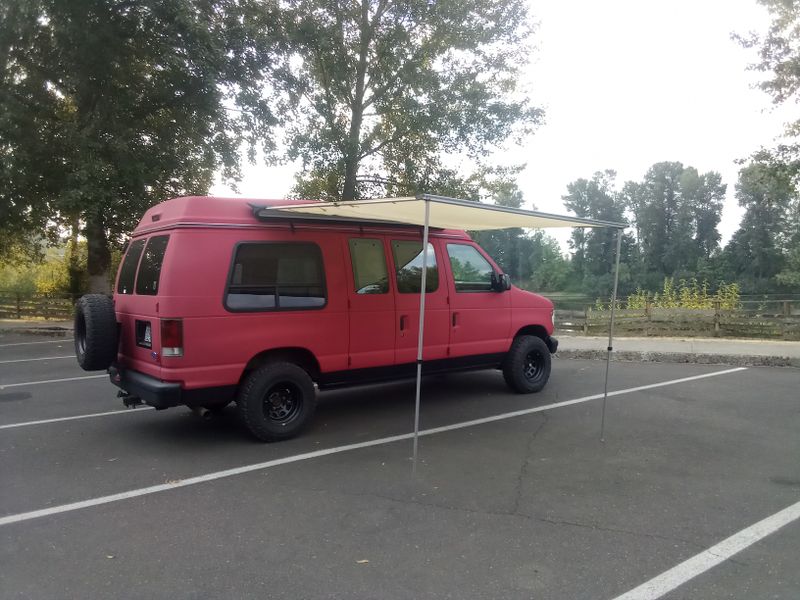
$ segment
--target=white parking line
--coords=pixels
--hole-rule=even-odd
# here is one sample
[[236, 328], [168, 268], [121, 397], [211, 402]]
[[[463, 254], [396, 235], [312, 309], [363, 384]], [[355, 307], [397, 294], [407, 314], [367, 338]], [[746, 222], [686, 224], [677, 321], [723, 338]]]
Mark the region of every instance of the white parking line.
[[59, 356], [50, 357], [32, 358], [22, 359], [4, 360], [0, 360], [0, 364], [5, 364], [26, 362], [51, 360], [75, 358], [75, 354], [71, 355]]
[[5, 384], [0, 385], [0, 390], [8, 388], [26, 386], [44, 384], [57, 383], [103, 378], [108, 378], [108, 374], [102, 374], [100, 375], [83, 376], [46, 380], [40, 380], [36, 381]]
[[707, 571], [788, 524], [800, 518], [800, 501], [744, 529], [628, 592], [613, 600], [656, 600], [688, 581]]
[[141, 406], [134, 409], [118, 410], [80, 415], [47, 419], [41, 420], [15, 423], [0, 425], [0, 430], [16, 428], [60, 422], [94, 418], [106, 416], [129, 414], [145, 410], [149, 410], [153, 408], [149, 406]]
[[[0, 526], [82, 509], [220, 479], [282, 465], [365, 448], [388, 444], [413, 438], [413, 432], [352, 444], [330, 448], [215, 472], [185, 479], [86, 500], [8, 516], [0, 518]], [[589, 396], [458, 423], [420, 431], [419, 436], [427, 436], [521, 416], [598, 399], [603, 398], [603, 393]], [[609, 392], [607, 396], [615, 396], [728, 374], [746, 370], [741, 367], [672, 380]]]
[[63, 339], [43, 341], [29, 342], [14, 343], [0, 344], [0, 348], [27, 345], [41, 344], [56, 343], [60, 343], [73, 341], [73, 338], [61, 338]]

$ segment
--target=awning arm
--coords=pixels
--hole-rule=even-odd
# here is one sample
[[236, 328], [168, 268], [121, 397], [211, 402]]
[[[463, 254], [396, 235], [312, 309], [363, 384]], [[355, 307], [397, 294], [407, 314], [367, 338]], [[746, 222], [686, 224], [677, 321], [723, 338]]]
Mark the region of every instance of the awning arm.
[[426, 286], [427, 276], [427, 253], [429, 233], [430, 201], [425, 198], [425, 219], [423, 228], [422, 251], [422, 266], [420, 290], [420, 306], [418, 336], [415, 408], [414, 423], [413, 452], [412, 475], [416, 475], [417, 468], [419, 427], [421, 384], [423, 357], [424, 325], [425, 315]]
[[608, 392], [608, 384], [610, 360], [613, 349], [613, 335], [617, 295], [620, 258], [623, 229], [617, 230], [616, 256], [615, 261], [613, 290], [611, 299], [609, 329], [609, 334], [607, 350], [607, 359], [605, 373], [604, 390], [601, 423], [601, 442], [604, 442], [604, 432], [606, 407]]

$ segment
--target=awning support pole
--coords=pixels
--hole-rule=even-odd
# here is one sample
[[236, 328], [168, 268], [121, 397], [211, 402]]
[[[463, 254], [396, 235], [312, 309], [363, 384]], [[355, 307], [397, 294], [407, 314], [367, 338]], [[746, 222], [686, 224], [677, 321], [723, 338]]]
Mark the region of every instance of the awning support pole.
[[422, 370], [426, 290], [427, 268], [427, 253], [429, 233], [430, 201], [425, 197], [425, 212], [422, 245], [422, 270], [421, 275], [420, 298], [419, 327], [418, 332], [416, 384], [413, 449], [412, 475], [416, 475], [417, 467], [420, 406], [421, 380]]
[[609, 367], [613, 348], [613, 336], [617, 295], [620, 257], [623, 229], [619, 228], [617, 232], [616, 254], [615, 261], [613, 290], [611, 300], [610, 312], [609, 333], [607, 352], [607, 359], [605, 373], [604, 391], [601, 422], [601, 442], [605, 441], [604, 437], [605, 419], [608, 390]]

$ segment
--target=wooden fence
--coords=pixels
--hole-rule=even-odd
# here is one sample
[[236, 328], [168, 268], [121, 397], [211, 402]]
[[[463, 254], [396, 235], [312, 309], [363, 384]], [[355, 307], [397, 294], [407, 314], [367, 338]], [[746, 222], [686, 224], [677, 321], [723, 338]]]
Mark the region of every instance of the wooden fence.
[[[622, 309], [616, 311], [615, 332], [620, 335], [651, 336], [724, 337], [800, 340], [800, 301], [793, 300], [740, 301], [738, 309], [722, 309], [719, 303], [712, 309], [655, 308], [651, 306], [641, 309]], [[607, 335], [610, 314], [609, 310], [597, 310], [592, 306], [586, 306], [582, 309], [570, 308], [560, 308], [556, 303], [556, 327], [559, 331], [585, 335]]]
[[[650, 306], [639, 310], [623, 309], [616, 312], [615, 331], [620, 335], [651, 336], [722, 337], [800, 340], [800, 299], [785, 299], [741, 300], [736, 310], [726, 310], [717, 305], [714, 309], [657, 308]], [[68, 295], [24, 294], [0, 291], [0, 319], [39, 319], [68, 320], [72, 318], [76, 297]], [[608, 333], [609, 310], [599, 310], [584, 297], [553, 294], [557, 331], [582, 335], [603, 335]]]
[[15, 292], [8, 292], [0, 291], [0, 319], [39, 319], [64, 320], [72, 319], [76, 297], [68, 295], [32, 294], [23, 294]]

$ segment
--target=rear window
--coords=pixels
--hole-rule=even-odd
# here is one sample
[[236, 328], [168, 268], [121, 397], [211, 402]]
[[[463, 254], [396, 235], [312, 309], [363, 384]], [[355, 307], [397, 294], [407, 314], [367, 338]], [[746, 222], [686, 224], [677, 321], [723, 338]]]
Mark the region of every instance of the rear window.
[[152, 236], [148, 242], [139, 267], [138, 275], [136, 279], [136, 294], [149, 295], [157, 295], [158, 291], [161, 268], [165, 254], [169, 237], [168, 235]]
[[325, 279], [321, 252], [318, 246], [312, 243], [242, 243], [237, 246], [226, 292], [225, 307], [232, 311], [257, 311], [309, 309], [322, 308], [326, 303]]
[[134, 282], [137, 268], [145, 243], [144, 238], [131, 243], [126, 254], [121, 267], [117, 287], [117, 293], [122, 294], [132, 294], [134, 290]]

